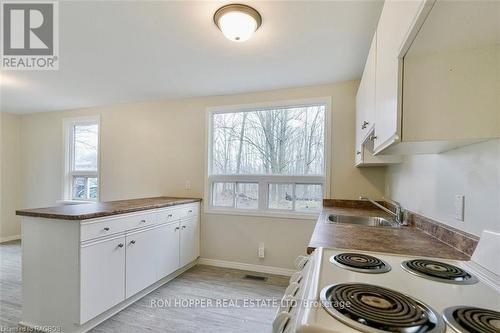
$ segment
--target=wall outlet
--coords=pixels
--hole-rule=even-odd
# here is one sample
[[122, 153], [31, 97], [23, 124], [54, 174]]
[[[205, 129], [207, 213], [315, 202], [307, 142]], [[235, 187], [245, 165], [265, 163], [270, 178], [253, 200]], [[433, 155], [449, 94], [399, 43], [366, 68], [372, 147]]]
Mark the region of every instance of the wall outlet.
[[464, 212], [465, 196], [463, 195], [456, 195], [455, 198], [455, 219], [460, 221], [464, 221]]
[[259, 244], [258, 253], [258, 257], [260, 258], [264, 258], [265, 256], [265, 250], [264, 243], [262, 242], [260, 243]]
[[186, 180], [185, 183], [185, 190], [191, 190], [191, 182], [188, 180]]

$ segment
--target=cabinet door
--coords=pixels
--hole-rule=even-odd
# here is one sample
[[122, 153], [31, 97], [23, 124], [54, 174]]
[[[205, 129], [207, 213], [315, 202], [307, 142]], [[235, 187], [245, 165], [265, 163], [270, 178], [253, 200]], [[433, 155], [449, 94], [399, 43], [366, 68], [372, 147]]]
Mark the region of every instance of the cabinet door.
[[181, 221], [180, 249], [180, 265], [181, 267], [191, 262], [196, 259], [199, 255], [199, 229], [198, 216]]
[[362, 162], [362, 146], [363, 128], [362, 130], [363, 119], [365, 118], [364, 113], [365, 109], [364, 106], [366, 102], [366, 67], [363, 73], [362, 79], [359, 86], [356, 98], [356, 110], [355, 133], [355, 165], [356, 165]]
[[129, 234], [126, 237], [126, 296], [127, 298], [156, 282], [157, 274], [157, 270], [156, 266], [157, 262], [157, 238], [156, 233], [158, 228], [147, 229], [147, 230]]
[[86, 322], [92, 318], [107, 310], [125, 299], [125, 237], [122, 236], [110, 239], [98, 241], [81, 246], [80, 255], [81, 283], [81, 288], [80, 323]]
[[376, 55], [376, 33], [373, 38], [359, 87], [356, 98], [356, 150], [355, 165], [363, 162], [363, 149], [362, 144], [369, 132], [369, 131], [373, 126], [375, 115], [375, 77]]
[[375, 118], [375, 98], [376, 80], [375, 76], [376, 72], [376, 50], [377, 36], [375, 32], [370, 48], [360, 84], [356, 100], [357, 129], [361, 130], [361, 139], [365, 139], [371, 128], [373, 127]]
[[409, 1], [385, 1], [377, 29], [376, 68], [375, 75], [376, 79], [375, 102], [375, 133], [376, 137], [374, 145], [375, 152], [378, 152], [392, 143], [400, 140], [401, 128], [401, 106], [402, 61], [400, 57], [400, 52], [409, 31], [418, 13], [423, 6], [424, 0], [413, 0]]
[[171, 224], [164, 225], [158, 228], [156, 234], [157, 238], [156, 240], [157, 246], [156, 250], [157, 258], [157, 278], [158, 280], [168, 275], [176, 270], [180, 267], [179, 247], [180, 237], [180, 223], [173, 223]]

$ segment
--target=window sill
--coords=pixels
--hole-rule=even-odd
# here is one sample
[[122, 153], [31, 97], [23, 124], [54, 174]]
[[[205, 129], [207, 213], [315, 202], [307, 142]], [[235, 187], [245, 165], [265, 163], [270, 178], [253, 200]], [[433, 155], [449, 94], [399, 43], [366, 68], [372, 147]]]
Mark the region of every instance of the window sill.
[[253, 217], [265, 217], [269, 218], [292, 219], [313, 220], [317, 220], [321, 212], [308, 213], [296, 212], [286, 212], [264, 211], [255, 211], [231, 209], [223, 209], [207, 208], [203, 210], [205, 214], [224, 215], [248, 216]]
[[98, 201], [94, 201], [76, 200], [58, 200], [56, 203], [64, 205], [73, 205], [82, 204], [95, 203]]

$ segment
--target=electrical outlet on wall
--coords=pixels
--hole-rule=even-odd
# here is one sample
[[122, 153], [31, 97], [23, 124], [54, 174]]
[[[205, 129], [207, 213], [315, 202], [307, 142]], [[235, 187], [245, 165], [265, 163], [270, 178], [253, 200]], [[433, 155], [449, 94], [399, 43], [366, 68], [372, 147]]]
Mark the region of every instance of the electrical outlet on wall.
[[463, 195], [455, 195], [455, 219], [460, 221], [464, 221], [464, 214], [465, 196]]
[[185, 190], [191, 190], [191, 182], [188, 180], [186, 180], [185, 183]]
[[264, 258], [265, 256], [265, 250], [264, 243], [262, 242], [260, 243], [259, 244], [258, 253], [258, 257], [260, 258]]

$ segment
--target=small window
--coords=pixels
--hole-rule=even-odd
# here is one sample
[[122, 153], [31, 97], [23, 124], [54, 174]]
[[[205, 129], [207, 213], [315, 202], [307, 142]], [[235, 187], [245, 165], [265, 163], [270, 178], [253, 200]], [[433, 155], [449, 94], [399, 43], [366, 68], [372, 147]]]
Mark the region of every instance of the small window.
[[89, 201], [97, 201], [99, 197], [99, 117], [88, 118], [68, 119], [64, 121], [65, 137], [65, 153], [64, 200]]

